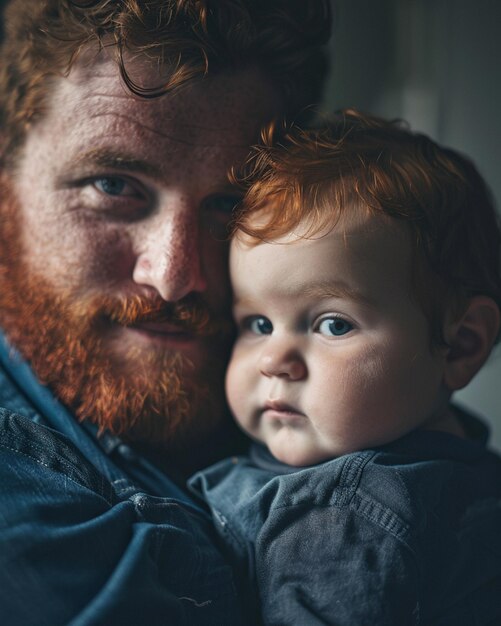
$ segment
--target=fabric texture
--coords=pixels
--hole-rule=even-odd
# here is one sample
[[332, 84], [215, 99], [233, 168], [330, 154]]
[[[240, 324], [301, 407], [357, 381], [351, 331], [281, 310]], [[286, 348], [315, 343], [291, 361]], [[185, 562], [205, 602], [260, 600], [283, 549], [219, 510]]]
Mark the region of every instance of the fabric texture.
[[388, 446], [346, 455], [313, 467], [295, 468], [278, 463], [263, 447], [256, 445], [248, 457], [229, 458], [192, 477], [191, 489], [209, 504], [216, 527], [237, 571], [242, 589], [252, 579], [265, 625], [405, 626], [418, 625], [455, 626], [501, 625], [501, 459], [485, 447], [487, 431], [478, 420], [463, 413], [461, 417], [472, 438], [465, 440], [442, 432], [416, 431]]
[[29, 368], [2, 338], [0, 344], [0, 513], [0, 625], [5, 626], [98, 626], [233, 625], [241, 623], [241, 612], [231, 570], [216, 546], [216, 539], [209, 516], [175, 482], [115, 437], [96, 438], [94, 428], [77, 423], [72, 417], [37, 380]]

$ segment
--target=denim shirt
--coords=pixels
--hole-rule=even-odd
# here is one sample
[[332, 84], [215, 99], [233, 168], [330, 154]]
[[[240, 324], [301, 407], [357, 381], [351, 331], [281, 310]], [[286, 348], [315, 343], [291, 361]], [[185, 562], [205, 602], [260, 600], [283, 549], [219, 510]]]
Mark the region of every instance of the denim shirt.
[[97, 439], [94, 427], [79, 424], [37, 379], [16, 352], [0, 336], [0, 625], [5, 626], [96, 626], [237, 625], [241, 623], [241, 613], [231, 570], [218, 550], [210, 518], [191, 498], [162, 472], [115, 437], [108, 435]]
[[385, 447], [349, 454], [310, 468], [293, 468], [277, 462], [263, 447], [255, 446], [248, 457], [233, 457], [193, 476], [191, 488], [211, 505], [214, 522], [238, 573], [243, 590], [250, 579], [260, 602], [264, 625], [406, 626], [417, 625], [456, 626], [501, 625], [501, 458], [485, 449], [486, 430], [474, 417], [461, 416], [472, 437], [466, 440], [441, 432], [417, 431]]

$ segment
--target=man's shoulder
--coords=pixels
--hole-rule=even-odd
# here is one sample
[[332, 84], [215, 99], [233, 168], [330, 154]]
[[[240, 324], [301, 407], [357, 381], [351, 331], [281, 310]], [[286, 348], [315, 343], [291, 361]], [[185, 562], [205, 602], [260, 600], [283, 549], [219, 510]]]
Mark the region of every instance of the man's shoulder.
[[[191, 624], [239, 623], [235, 592], [231, 572], [214, 545], [211, 529], [205, 517], [194, 508], [168, 497], [162, 498], [138, 492], [128, 496], [115, 495], [112, 484], [92, 466], [74, 444], [64, 435], [5, 409], [0, 409], [0, 573], [0, 616], [8, 615], [13, 624], [37, 624], [41, 615], [47, 623], [69, 623], [73, 618], [80, 623], [106, 623]], [[39, 607], [40, 615], [35, 614], [33, 607]]]
[[[65, 435], [0, 406], [0, 454], [3, 458], [0, 468], [0, 472], [12, 476], [13, 471], [20, 480], [24, 474], [27, 480], [33, 480], [33, 469], [36, 468], [39, 478], [46, 483], [69, 480], [83, 489], [90, 490], [110, 504], [114, 501], [114, 492], [110, 483], [106, 480]], [[3, 481], [4, 489], [13, 484], [12, 480]]]

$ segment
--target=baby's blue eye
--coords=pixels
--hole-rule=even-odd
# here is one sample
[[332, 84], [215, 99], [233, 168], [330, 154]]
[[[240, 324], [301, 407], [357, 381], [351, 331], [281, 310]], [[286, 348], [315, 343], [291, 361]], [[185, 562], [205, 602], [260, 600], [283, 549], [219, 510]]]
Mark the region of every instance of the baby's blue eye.
[[323, 335], [328, 336], [341, 336], [346, 334], [353, 329], [353, 325], [347, 321], [341, 318], [335, 317], [325, 318], [319, 323], [318, 328], [318, 332]]
[[251, 332], [258, 335], [270, 335], [273, 331], [273, 325], [268, 318], [259, 316], [249, 318], [246, 322], [246, 326], [249, 330]]
[[111, 196], [117, 196], [122, 194], [126, 188], [128, 184], [123, 178], [117, 177], [104, 177], [96, 180], [95, 185], [99, 191]]

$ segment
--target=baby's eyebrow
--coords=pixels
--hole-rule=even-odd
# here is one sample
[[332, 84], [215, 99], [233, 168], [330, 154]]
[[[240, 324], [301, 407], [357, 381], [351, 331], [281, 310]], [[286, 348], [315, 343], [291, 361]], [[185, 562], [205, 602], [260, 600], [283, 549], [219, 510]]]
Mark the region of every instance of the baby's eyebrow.
[[[300, 283], [289, 285], [285, 288], [277, 287], [274, 293], [275, 296], [287, 299], [294, 299], [303, 298], [315, 300], [330, 299], [328, 298], [348, 299], [365, 306], [376, 307], [376, 301], [368, 295], [355, 289], [343, 281], [320, 281], [310, 283], [306, 285]], [[244, 294], [240, 295], [234, 293], [233, 303], [233, 307], [246, 308], [255, 306], [255, 302]]]
[[302, 294], [308, 297], [321, 299], [336, 298], [342, 298], [352, 300], [368, 306], [375, 306], [375, 301], [369, 296], [359, 291], [346, 283], [342, 281], [323, 281], [311, 283], [298, 289], [298, 295]]

